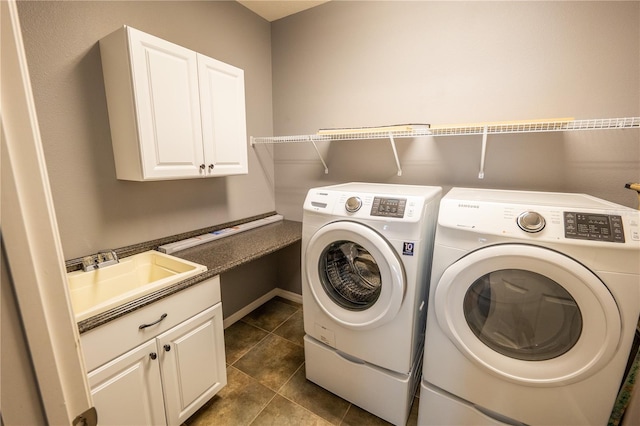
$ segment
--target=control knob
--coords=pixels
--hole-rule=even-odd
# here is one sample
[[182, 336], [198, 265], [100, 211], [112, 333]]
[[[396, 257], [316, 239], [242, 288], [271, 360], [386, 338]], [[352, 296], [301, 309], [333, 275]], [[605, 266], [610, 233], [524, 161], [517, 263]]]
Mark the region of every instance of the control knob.
[[347, 199], [345, 204], [345, 208], [348, 212], [353, 213], [357, 212], [361, 207], [362, 205], [362, 201], [359, 197], [355, 196], [354, 196]]
[[525, 231], [531, 233], [536, 233], [541, 231], [545, 227], [546, 223], [544, 217], [538, 213], [533, 211], [527, 211], [520, 214], [517, 219], [517, 223], [520, 228]]

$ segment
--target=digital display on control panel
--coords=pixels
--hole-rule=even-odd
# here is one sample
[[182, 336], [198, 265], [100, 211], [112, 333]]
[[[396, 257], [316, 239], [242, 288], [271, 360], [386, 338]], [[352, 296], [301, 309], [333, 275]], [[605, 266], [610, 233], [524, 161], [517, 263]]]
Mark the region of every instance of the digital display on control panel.
[[625, 243], [623, 226], [621, 216], [585, 213], [573, 212], [564, 212], [564, 225], [566, 238]]
[[373, 203], [371, 211], [371, 216], [378, 216], [398, 218], [403, 218], [407, 200], [405, 199], [393, 198], [389, 198], [375, 197]]

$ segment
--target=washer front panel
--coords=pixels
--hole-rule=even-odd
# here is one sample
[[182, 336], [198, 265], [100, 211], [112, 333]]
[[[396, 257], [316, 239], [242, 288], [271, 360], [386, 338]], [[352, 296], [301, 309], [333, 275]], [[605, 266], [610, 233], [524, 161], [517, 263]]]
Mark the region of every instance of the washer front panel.
[[621, 320], [617, 305], [607, 288], [593, 273], [576, 261], [555, 251], [537, 246], [518, 244], [502, 244], [479, 249], [460, 259], [445, 270], [437, 284], [433, 303], [438, 324], [448, 337], [465, 356], [493, 374], [514, 382], [537, 386], [556, 386], [582, 380], [604, 367], [614, 355], [621, 337]]
[[339, 221], [327, 225], [319, 229], [311, 238], [306, 248], [304, 269], [311, 293], [322, 311], [340, 325], [353, 329], [365, 329], [377, 327], [392, 320], [400, 310], [406, 289], [405, 275], [402, 264], [395, 250], [384, 237], [365, 225], [349, 221]]

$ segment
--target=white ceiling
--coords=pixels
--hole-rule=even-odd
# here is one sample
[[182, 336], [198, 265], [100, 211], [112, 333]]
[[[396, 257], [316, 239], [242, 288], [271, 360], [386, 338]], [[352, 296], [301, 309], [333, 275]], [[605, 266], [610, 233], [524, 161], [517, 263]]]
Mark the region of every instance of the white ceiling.
[[279, 1], [265, 0], [236, 0], [241, 4], [270, 22], [299, 12], [319, 5], [330, 0], [283, 0]]

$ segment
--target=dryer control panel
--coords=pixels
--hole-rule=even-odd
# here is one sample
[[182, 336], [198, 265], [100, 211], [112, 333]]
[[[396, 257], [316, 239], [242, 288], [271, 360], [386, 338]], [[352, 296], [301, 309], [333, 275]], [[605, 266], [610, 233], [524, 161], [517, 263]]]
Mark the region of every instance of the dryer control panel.
[[625, 241], [622, 217], [618, 215], [611, 215], [590, 213], [570, 212], [564, 211], [564, 218], [565, 237], [576, 239], [615, 242], [624, 243]]

